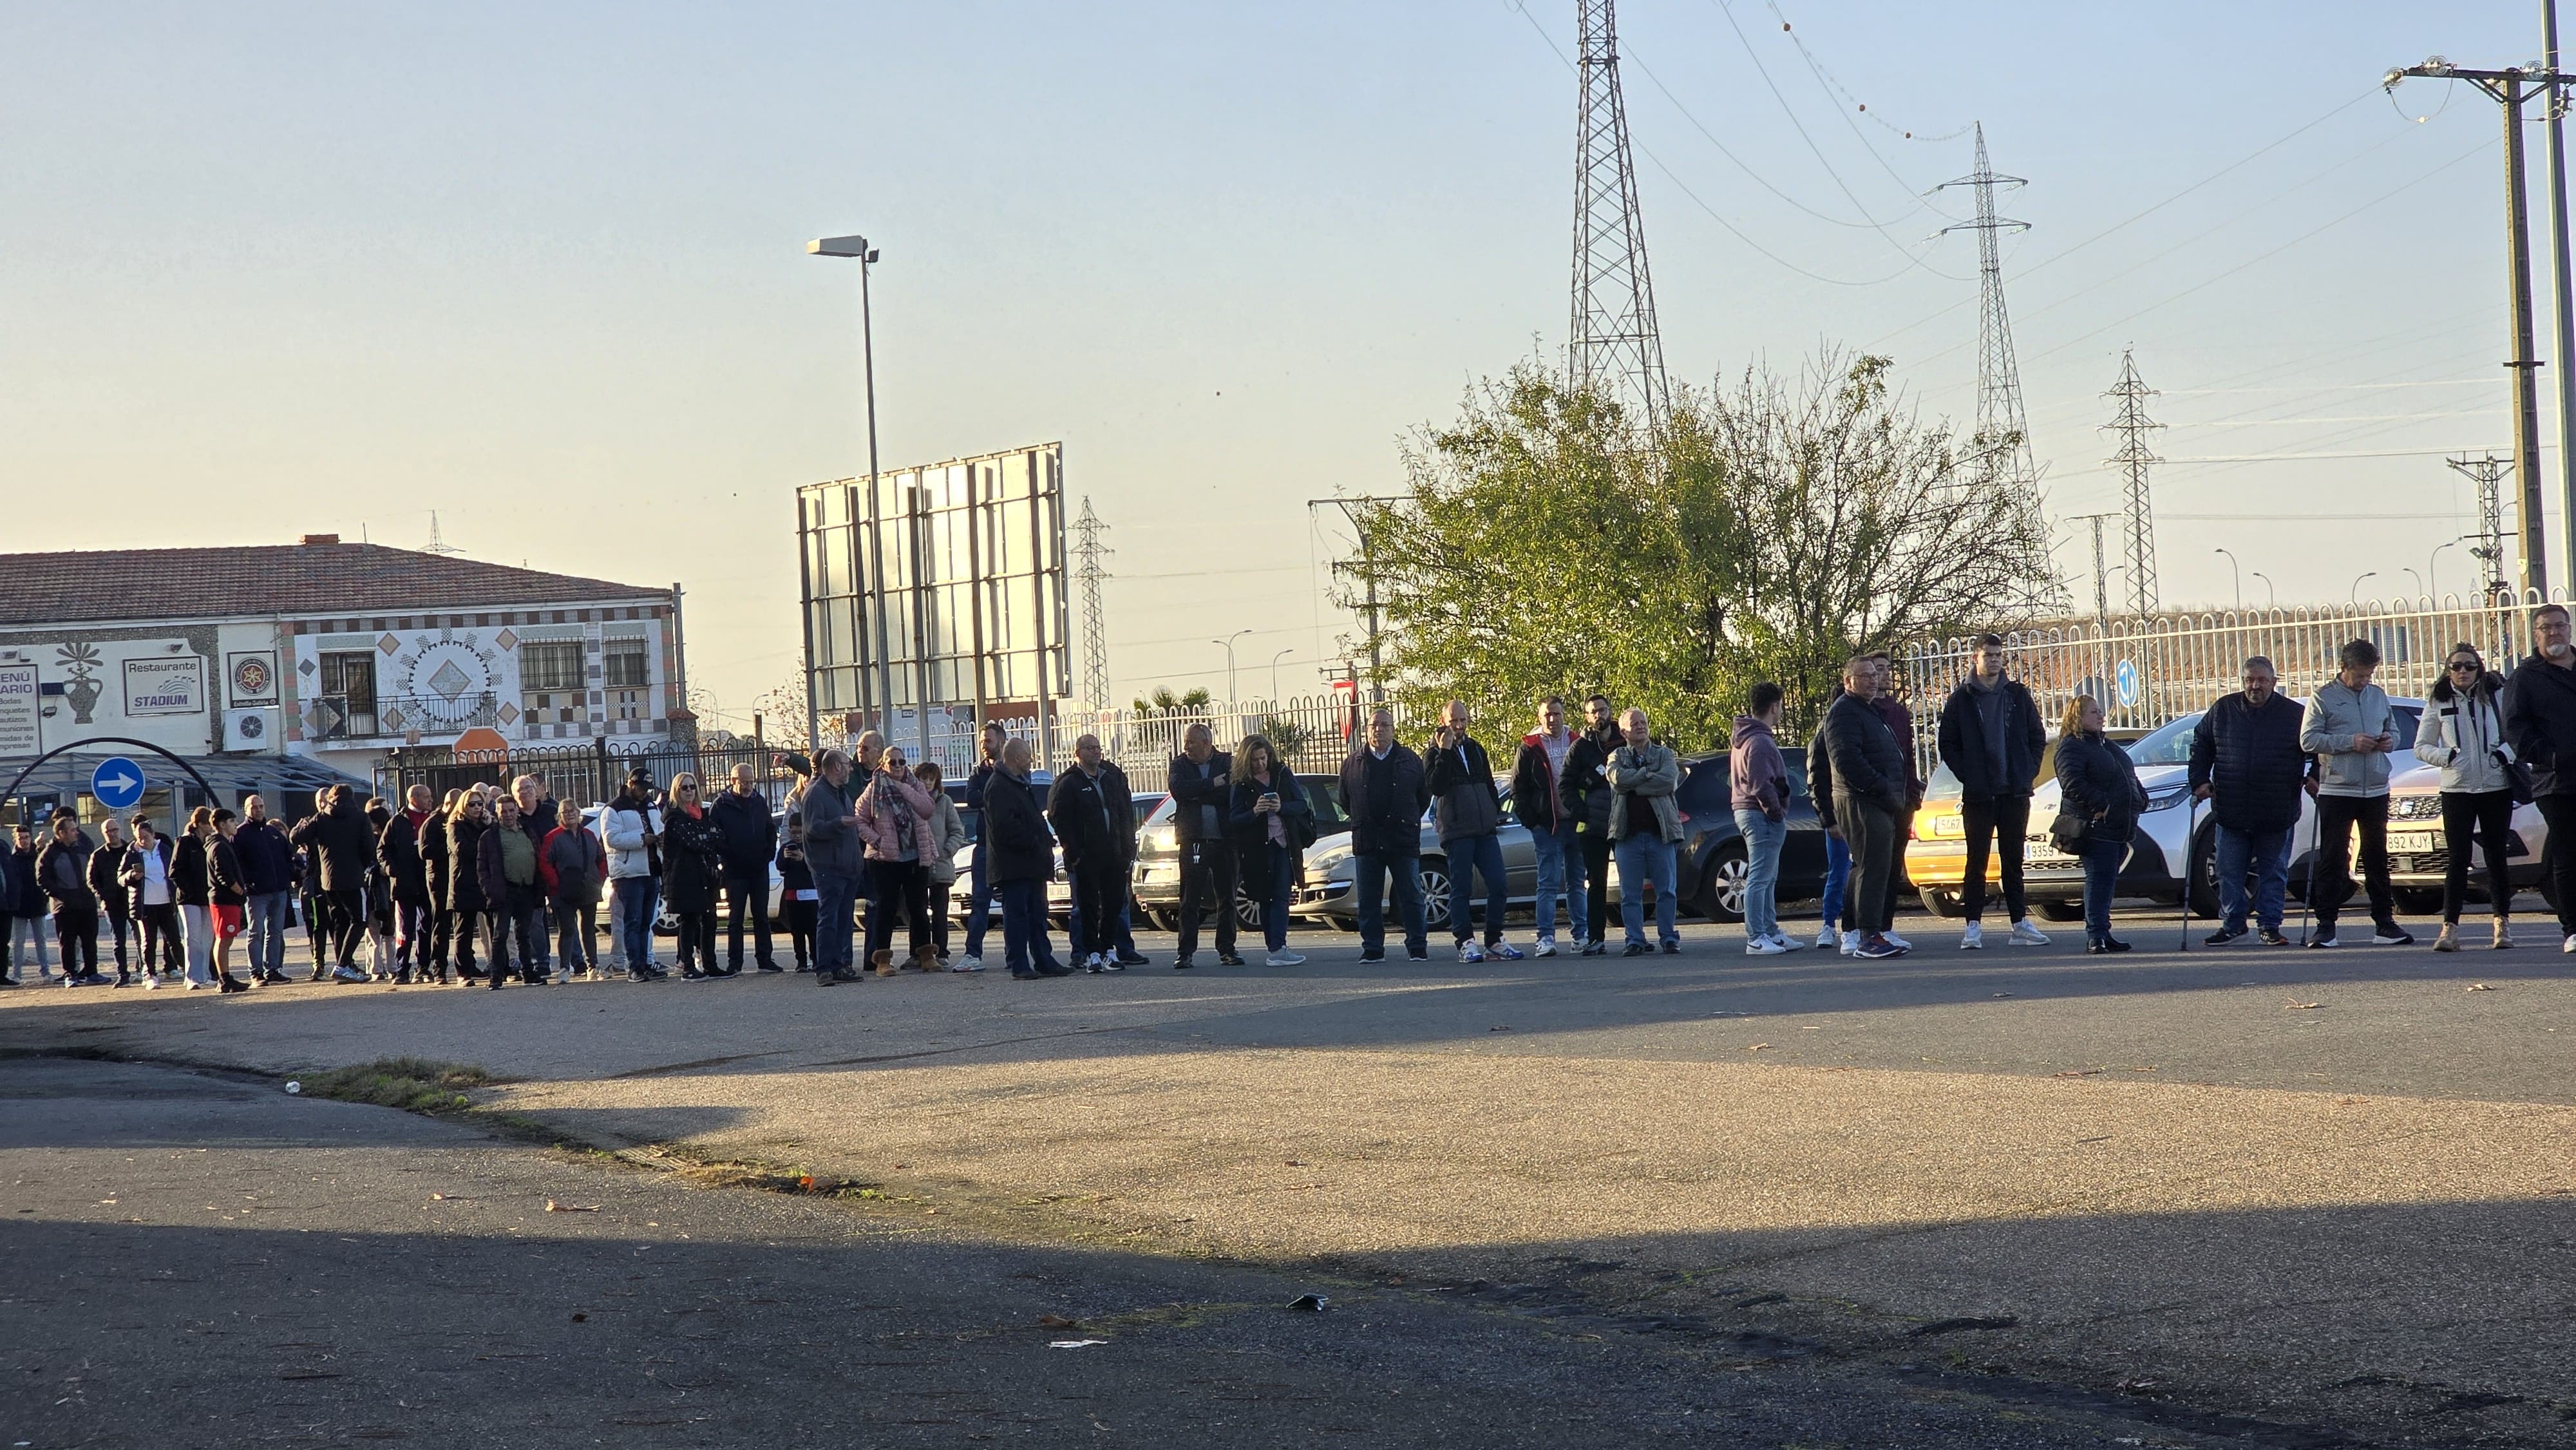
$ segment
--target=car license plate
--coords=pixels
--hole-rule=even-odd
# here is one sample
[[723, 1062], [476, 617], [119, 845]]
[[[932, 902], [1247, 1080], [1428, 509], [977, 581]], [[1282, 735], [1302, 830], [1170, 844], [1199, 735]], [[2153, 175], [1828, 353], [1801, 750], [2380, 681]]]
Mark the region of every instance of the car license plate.
[[2026, 839], [2025, 864], [2072, 865], [2077, 864], [2075, 858], [2055, 848], [2046, 834], [2033, 834]]
[[2421, 853], [2445, 850], [2446, 840], [2443, 835], [2432, 833], [2407, 832], [2390, 834], [2387, 839], [2387, 847], [2391, 852], [2408, 853]]

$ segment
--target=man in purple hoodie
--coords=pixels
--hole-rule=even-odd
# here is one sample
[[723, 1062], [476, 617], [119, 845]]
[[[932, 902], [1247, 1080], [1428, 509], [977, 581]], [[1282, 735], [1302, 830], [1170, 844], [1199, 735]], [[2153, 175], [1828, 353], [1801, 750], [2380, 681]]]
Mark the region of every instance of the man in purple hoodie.
[[1789, 776], [1773, 734], [1783, 715], [1783, 689], [1766, 680], [1751, 688], [1747, 713], [1735, 716], [1728, 759], [1735, 821], [1748, 849], [1748, 870], [1743, 910], [1748, 956], [1780, 955], [1804, 945], [1778, 930], [1776, 896], [1781, 855], [1786, 835], [1785, 813], [1789, 798]]

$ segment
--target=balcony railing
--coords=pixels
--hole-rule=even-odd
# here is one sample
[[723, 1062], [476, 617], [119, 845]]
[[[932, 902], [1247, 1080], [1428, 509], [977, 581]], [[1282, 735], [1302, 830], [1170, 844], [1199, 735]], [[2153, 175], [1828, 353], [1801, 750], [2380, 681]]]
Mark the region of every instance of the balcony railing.
[[381, 739], [407, 740], [415, 731], [424, 739], [453, 736], [471, 728], [502, 726], [515, 722], [519, 712], [515, 706], [509, 707], [509, 720], [502, 719], [502, 702], [493, 692], [462, 693], [452, 699], [440, 696], [379, 696], [354, 702], [348, 695], [322, 695], [311, 700], [307, 713], [307, 738], [316, 741], [369, 741]]

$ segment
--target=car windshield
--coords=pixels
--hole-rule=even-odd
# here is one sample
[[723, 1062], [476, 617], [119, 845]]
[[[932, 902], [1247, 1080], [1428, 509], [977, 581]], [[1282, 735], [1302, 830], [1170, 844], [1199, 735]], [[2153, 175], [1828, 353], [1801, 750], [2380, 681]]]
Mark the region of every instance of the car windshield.
[[2159, 765], [2185, 765], [2189, 764], [2193, 733], [2201, 716], [2199, 711], [2166, 723], [2142, 738], [2128, 743], [2125, 748], [2135, 763], [2142, 766]]

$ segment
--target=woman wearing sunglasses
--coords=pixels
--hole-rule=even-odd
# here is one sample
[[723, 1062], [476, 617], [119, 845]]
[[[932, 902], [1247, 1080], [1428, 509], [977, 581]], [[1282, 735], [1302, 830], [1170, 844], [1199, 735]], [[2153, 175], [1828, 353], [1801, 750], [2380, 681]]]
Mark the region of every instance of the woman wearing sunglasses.
[[2510, 766], [2514, 753], [2503, 737], [2499, 699], [2505, 680], [2487, 669], [2477, 649], [2464, 643], [2450, 650], [2442, 679], [2432, 687], [2414, 748], [2420, 762], [2440, 768], [2442, 815], [2447, 854], [2443, 920], [2435, 951], [2458, 951], [2457, 925], [2466, 892], [2472, 844], [2483, 846], [2489, 898], [2493, 906], [2492, 948], [2511, 946], [2509, 927], [2511, 888], [2506, 852], [2514, 804]]

